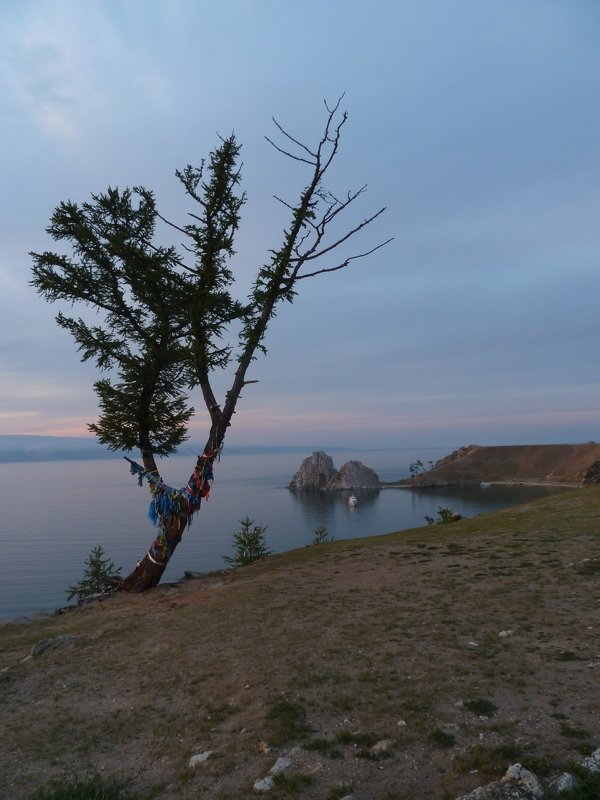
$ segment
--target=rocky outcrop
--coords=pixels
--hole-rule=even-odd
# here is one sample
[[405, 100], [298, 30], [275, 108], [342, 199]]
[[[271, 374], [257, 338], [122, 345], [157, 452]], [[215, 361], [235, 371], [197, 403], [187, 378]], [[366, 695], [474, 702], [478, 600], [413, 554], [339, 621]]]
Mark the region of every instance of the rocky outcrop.
[[[477, 788], [468, 794], [460, 796], [457, 800], [539, 800], [545, 796], [545, 787], [538, 777], [534, 773], [517, 763], [510, 766], [502, 779]], [[564, 773], [554, 777], [547, 782], [547, 786], [553, 791], [553, 797], [556, 793], [569, 792], [578, 786], [580, 781], [576, 776], [570, 773]], [[586, 771], [594, 773], [600, 772], [600, 747], [580, 763]]]
[[334, 466], [332, 457], [321, 451], [316, 451], [302, 462], [301, 466], [292, 479], [289, 485], [289, 489], [325, 489], [337, 474], [337, 471]]
[[337, 474], [332, 480], [327, 488], [334, 489], [349, 489], [361, 487], [375, 487], [379, 486], [379, 477], [371, 468], [367, 467], [358, 461], [350, 460], [343, 465]]
[[337, 471], [334, 466], [332, 457], [321, 451], [317, 451], [303, 461], [301, 466], [292, 479], [289, 485], [290, 489], [332, 490], [358, 488], [376, 488], [380, 485], [379, 478], [375, 472], [358, 461], [348, 461]]

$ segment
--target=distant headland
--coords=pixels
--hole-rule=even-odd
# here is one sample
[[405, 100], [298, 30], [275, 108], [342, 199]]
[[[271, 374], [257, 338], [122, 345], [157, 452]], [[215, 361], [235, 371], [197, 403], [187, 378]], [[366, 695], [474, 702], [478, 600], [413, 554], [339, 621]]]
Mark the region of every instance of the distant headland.
[[505, 483], [556, 484], [581, 486], [600, 482], [600, 444], [592, 442], [585, 444], [569, 444], [490, 446], [469, 445], [458, 449], [434, 464], [430, 470], [422, 468], [410, 478], [400, 482], [404, 486], [421, 488], [432, 487], [477, 485], [481, 483]]

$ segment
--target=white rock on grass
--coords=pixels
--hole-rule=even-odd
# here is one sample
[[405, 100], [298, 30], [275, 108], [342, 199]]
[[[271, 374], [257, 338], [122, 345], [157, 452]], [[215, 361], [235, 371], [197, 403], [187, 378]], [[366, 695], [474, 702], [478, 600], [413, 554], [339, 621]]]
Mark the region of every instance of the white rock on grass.
[[253, 786], [254, 791], [259, 792], [270, 792], [274, 785], [274, 779], [270, 776], [266, 776], [266, 777], [255, 782]]
[[212, 755], [212, 751], [206, 751], [199, 754], [194, 755], [190, 758], [188, 766], [191, 768], [194, 768], [199, 765], [206, 762], [210, 757]]
[[566, 772], [551, 781], [550, 787], [558, 793], [572, 790], [577, 786], [577, 778], [570, 773]]
[[517, 763], [510, 766], [501, 782], [513, 783], [522, 788], [536, 798], [541, 798], [544, 794], [544, 790], [536, 775], [522, 766], [521, 764]]
[[390, 753], [393, 747], [393, 743], [392, 740], [386, 739], [379, 741], [371, 747], [371, 751], [374, 755], [378, 755]]
[[288, 769], [292, 767], [292, 762], [290, 758], [286, 756], [283, 756], [278, 758], [266, 777], [255, 782], [253, 786], [254, 790], [258, 792], [270, 792], [274, 785], [274, 780], [273, 776], [284, 772]]
[[600, 772], [600, 748], [597, 748], [591, 755], [587, 757], [582, 760], [582, 766], [591, 772]]

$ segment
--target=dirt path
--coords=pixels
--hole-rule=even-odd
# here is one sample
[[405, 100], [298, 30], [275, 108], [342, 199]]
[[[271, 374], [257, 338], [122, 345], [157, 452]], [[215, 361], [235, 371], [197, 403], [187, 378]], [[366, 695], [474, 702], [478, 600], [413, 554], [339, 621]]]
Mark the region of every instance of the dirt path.
[[[554, 772], [600, 744], [600, 703], [597, 689], [600, 676], [600, 489], [568, 492], [522, 507], [457, 523], [377, 538], [321, 545], [274, 557], [250, 568], [136, 596], [121, 596], [59, 616], [0, 627], [0, 668], [15, 664], [0, 676], [3, 745], [0, 751], [0, 797], [24, 798], [53, 776], [90, 769], [132, 777], [131, 789], [141, 798], [252, 798], [254, 781], [265, 776], [280, 755], [290, 755], [293, 766], [269, 796], [336, 799], [351, 791], [355, 799], [452, 798], [500, 773], [514, 760]], [[40, 638], [76, 636], [34, 658], [19, 664]], [[188, 768], [191, 755], [212, 752], [201, 766]]]

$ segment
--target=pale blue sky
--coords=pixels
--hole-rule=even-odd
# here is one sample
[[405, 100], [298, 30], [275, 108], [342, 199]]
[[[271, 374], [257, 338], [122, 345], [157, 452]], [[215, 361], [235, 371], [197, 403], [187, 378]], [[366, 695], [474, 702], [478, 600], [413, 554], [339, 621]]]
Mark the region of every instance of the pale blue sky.
[[[285, 219], [271, 195], [297, 196], [307, 178], [300, 165], [285, 162], [263, 139], [272, 133], [271, 115], [309, 144], [320, 135], [324, 97], [333, 102], [342, 92], [349, 119], [330, 189], [340, 192], [369, 183], [360, 217], [383, 204], [389, 209], [357, 245], [358, 250], [395, 235], [392, 245], [346, 271], [303, 283], [295, 306], [283, 308], [270, 330], [268, 357], [257, 360], [252, 376], [261, 382], [246, 389], [229, 443], [383, 446], [583, 441], [600, 438], [600, 383], [597, 368], [600, 339], [600, 4], [594, 0], [315, 0], [223, 0], [219, 3], [188, 0], [20, 0], [0, 0], [1, 227], [0, 238], [0, 433], [83, 433], [96, 414], [92, 366], [80, 364], [72, 340], [53, 323], [57, 309], [42, 302], [30, 287], [30, 252], [53, 247], [44, 231], [54, 206], [62, 199], [81, 201], [111, 185], [145, 185], [156, 190], [164, 213], [182, 221], [186, 210], [173, 171], [201, 159], [216, 144], [216, 134], [234, 131], [243, 145], [244, 185], [249, 197], [234, 264], [244, 295], [254, 269], [278, 242]], [[207, 427], [201, 415], [193, 426], [201, 441]]]

